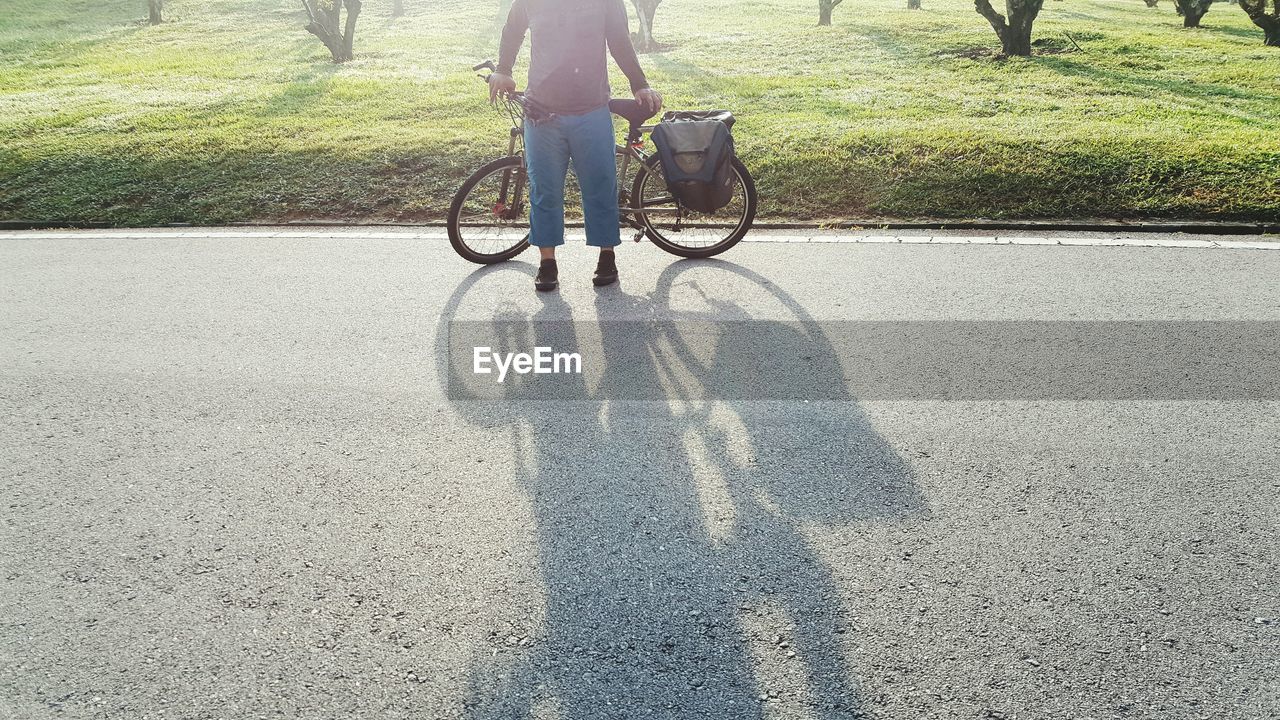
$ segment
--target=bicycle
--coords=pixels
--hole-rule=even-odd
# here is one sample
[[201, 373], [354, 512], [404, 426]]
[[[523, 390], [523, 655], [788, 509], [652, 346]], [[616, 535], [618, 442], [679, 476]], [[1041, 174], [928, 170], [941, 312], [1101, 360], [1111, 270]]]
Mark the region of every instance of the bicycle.
[[[616, 144], [615, 152], [619, 162], [619, 220], [621, 228], [635, 230], [634, 242], [646, 236], [662, 250], [687, 258], [709, 258], [727, 250], [740, 241], [751, 228], [758, 203], [754, 182], [742, 162], [734, 157], [735, 189], [731, 203], [714, 213], [696, 213], [687, 208], [668, 190], [657, 155], [644, 153], [644, 136], [655, 128], [646, 124], [654, 115], [634, 100], [617, 99], [608, 101], [610, 111], [628, 122], [629, 127], [624, 144]], [[476, 170], [457, 191], [450, 206], [447, 225], [451, 246], [465, 259], [482, 265], [508, 261], [528, 248], [527, 177], [523, 146], [524, 122], [546, 113], [519, 91], [502, 99], [497, 108], [507, 113], [512, 123], [506, 156], [493, 161]], [[487, 82], [496, 68], [491, 60], [472, 67]], [[633, 163], [637, 169], [628, 191], [626, 180]]]

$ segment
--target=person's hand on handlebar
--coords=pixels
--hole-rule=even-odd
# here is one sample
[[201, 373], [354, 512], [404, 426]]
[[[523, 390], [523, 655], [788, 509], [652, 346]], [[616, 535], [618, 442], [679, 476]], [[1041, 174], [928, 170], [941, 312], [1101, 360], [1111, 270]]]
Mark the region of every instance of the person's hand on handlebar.
[[661, 94], [655, 90], [646, 87], [635, 91], [633, 95], [643, 108], [656, 115], [663, 105], [663, 98]]
[[496, 103], [499, 97], [506, 98], [516, 92], [516, 85], [514, 80], [510, 75], [494, 72], [489, 76], [488, 81], [491, 103]]

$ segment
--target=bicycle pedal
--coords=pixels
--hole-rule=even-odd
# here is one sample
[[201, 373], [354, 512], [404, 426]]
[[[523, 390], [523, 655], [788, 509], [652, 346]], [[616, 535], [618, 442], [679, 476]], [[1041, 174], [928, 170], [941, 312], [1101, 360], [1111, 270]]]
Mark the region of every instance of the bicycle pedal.
[[644, 230], [642, 229], [637, 231], [633, 239], [633, 242], [640, 242], [644, 236]]

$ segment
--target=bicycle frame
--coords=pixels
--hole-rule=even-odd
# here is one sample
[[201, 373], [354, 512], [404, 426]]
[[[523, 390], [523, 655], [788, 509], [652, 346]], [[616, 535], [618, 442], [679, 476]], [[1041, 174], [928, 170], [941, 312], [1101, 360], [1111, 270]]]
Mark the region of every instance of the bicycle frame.
[[[519, 206], [511, 207], [508, 202], [511, 182], [511, 173], [507, 172], [503, 174], [499, 194], [498, 205], [501, 209], [503, 219], [514, 219], [514, 217], [506, 217], [508, 213], [516, 214], [519, 210]], [[521, 158], [521, 168], [526, 171], [519, 172], [515, 180], [514, 197], [522, 198], [523, 187], [527, 176], [527, 171], [524, 159], [523, 146], [519, 154]], [[523, 129], [522, 125], [512, 128], [509, 140], [508, 156], [516, 155], [517, 138], [520, 138], [521, 145], [523, 145]]]
[[[630, 165], [633, 160], [640, 163], [642, 169], [646, 167], [646, 156], [639, 150], [643, 145], [643, 136], [651, 132], [655, 126], [651, 125], [644, 125], [636, 128], [628, 133], [625, 145], [617, 145], [614, 152], [622, 157], [621, 166], [618, 173], [619, 181], [619, 206], [624, 224], [640, 229], [628, 216], [635, 216], [680, 214], [681, 210], [678, 205], [672, 208], [660, 208], [626, 207], [634, 202], [638, 205], [642, 200], [638, 198], [631, 198], [625, 183]], [[675, 203], [675, 197], [659, 198], [664, 202]]]

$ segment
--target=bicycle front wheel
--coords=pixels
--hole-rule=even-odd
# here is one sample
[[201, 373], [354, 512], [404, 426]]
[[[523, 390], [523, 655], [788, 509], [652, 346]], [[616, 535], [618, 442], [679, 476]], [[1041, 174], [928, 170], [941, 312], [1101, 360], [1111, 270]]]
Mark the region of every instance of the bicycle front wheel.
[[456, 252], [469, 261], [480, 264], [493, 264], [513, 258], [528, 247], [529, 226], [527, 192], [527, 176], [521, 156], [510, 156], [492, 162], [479, 169], [466, 181], [455, 195], [451, 204], [447, 224], [449, 239]]
[[667, 252], [687, 258], [708, 258], [723, 252], [738, 243], [752, 227], [757, 207], [757, 195], [753, 180], [743, 164], [735, 157], [732, 162], [735, 184], [733, 197], [726, 206], [712, 213], [698, 213], [682, 206], [667, 188], [659, 158], [655, 155], [647, 159], [633, 181], [632, 201], [641, 211], [636, 214], [650, 240]]

